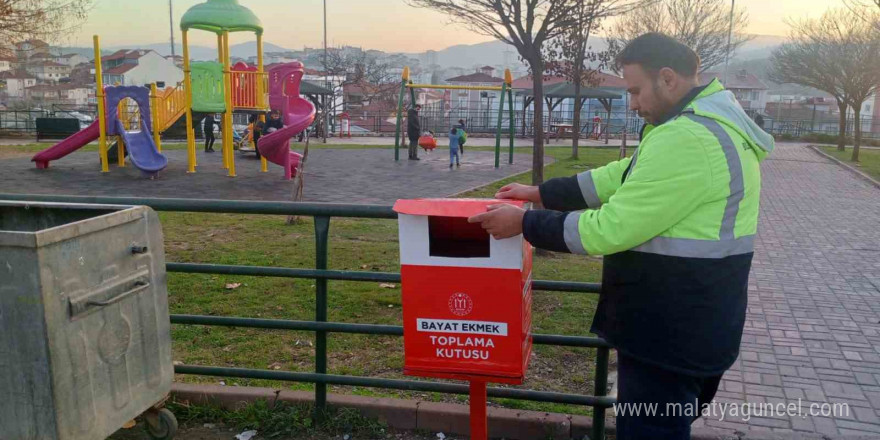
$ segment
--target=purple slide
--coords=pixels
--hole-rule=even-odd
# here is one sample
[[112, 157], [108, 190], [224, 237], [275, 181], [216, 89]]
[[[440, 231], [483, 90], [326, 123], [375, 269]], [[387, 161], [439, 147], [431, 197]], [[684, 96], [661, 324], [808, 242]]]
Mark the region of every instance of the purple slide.
[[100, 135], [98, 121], [96, 120], [86, 128], [70, 136], [59, 143], [35, 155], [31, 160], [36, 163], [37, 169], [43, 169], [48, 168], [50, 161], [59, 159], [77, 150], [93, 141], [98, 139]]
[[[149, 89], [137, 86], [114, 86], [104, 88], [105, 96], [105, 108], [112, 109], [106, 113], [106, 134], [108, 138], [115, 136], [122, 136], [133, 164], [147, 174], [154, 175], [166, 167], [168, 163], [167, 158], [158, 151], [152, 137], [151, 130], [151, 119]], [[48, 168], [49, 161], [58, 159], [65, 156], [99, 138], [100, 134], [99, 124], [97, 120], [86, 128], [76, 133], [54, 146], [35, 155], [32, 159], [40, 169]], [[137, 105], [141, 116], [140, 121], [140, 131], [128, 133], [119, 118], [116, 110], [121, 100], [127, 98], [133, 100]]]
[[146, 125], [147, 123], [145, 119], [141, 119], [141, 130], [136, 132], [126, 132], [120, 119], [116, 119], [117, 128], [116, 132], [122, 135], [125, 143], [125, 147], [129, 153], [132, 164], [148, 175], [154, 175], [168, 166], [167, 157], [158, 152], [150, 131]]
[[269, 72], [270, 105], [272, 109], [281, 111], [285, 127], [275, 132], [264, 135], [260, 139], [257, 147], [262, 155], [269, 161], [285, 168], [285, 179], [289, 180], [294, 176], [302, 156], [298, 153], [291, 151], [289, 145], [290, 139], [306, 129], [311, 124], [315, 117], [316, 110], [313, 104], [300, 96], [300, 85], [304, 70], [303, 64], [299, 62], [293, 62], [273, 67]]

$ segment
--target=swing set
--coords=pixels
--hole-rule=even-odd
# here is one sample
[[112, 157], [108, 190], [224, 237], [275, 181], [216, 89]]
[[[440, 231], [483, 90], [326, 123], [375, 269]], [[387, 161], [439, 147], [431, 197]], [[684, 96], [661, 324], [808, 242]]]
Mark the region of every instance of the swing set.
[[501, 91], [501, 100], [499, 105], [495, 141], [495, 168], [499, 168], [500, 164], [501, 144], [502, 127], [505, 103], [505, 98], [508, 105], [509, 117], [508, 121], [509, 143], [509, 164], [513, 164], [513, 159], [515, 132], [515, 117], [512, 84], [512, 76], [509, 69], [505, 69], [504, 81], [501, 86], [478, 86], [454, 85], [414, 84], [411, 79], [408, 65], [403, 71], [396, 116], [396, 123], [394, 157], [395, 161], [399, 161], [399, 152], [401, 137], [401, 125], [403, 113], [403, 105], [407, 89], [409, 90], [410, 106], [416, 106], [415, 89], [467, 90], [492, 91]]

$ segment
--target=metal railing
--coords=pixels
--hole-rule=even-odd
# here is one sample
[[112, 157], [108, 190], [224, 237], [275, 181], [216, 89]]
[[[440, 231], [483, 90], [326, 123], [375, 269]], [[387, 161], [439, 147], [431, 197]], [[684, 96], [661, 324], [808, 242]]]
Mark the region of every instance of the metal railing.
[[[403, 326], [327, 322], [328, 280], [371, 282], [400, 282], [400, 273], [328, 270], [328, 244], [331, 218], [396, 219], [397, 215], [389, 206], [283, 202], [79, 196], [0, 194], [0, 200], [127, 205], [146, 205], [158, 211], [311, 216], [314, 220], [316, 247], [315, 269], [167, 262], [167, 272], [315, 279], [316, 297], [315, 321], [188, 315], [171, 314], [171, 322], [175, 324], [311, 331], [316, 333], [315, 354], [315, 368], [313, 373], [210, 366], [178, 365], [173, 368], [177, 374], [186, 374], [315, 383], [315, 398], [316, 416], [322, 413], [327, 401], [327, 385], [355, 386], [454, 394], [469, 394], [468, 385], [424, 380], [408, 380], [327, 374], [327, 333], [340, 333], [403, 336]], [[595, 396], [497, 387], [488, 388], [488, 395], [492, 397], [589, 406], [593, 407], [591, 439], [604, 439], [606, 411], [616, 400], [606, 395], [610, 344], [597, 337], [544, 334], [533, 334], [533, 344], [597, 349], [594, 383]], [[541, 280], [534, 280], [532, 290], [580, 293], [599, 293], [600, 284], [593, 283]]]

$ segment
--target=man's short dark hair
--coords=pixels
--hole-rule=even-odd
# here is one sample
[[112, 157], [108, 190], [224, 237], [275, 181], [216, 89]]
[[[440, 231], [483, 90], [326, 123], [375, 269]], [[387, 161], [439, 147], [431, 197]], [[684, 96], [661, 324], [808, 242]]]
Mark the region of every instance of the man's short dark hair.
[[700, 62], [698, 55], [689, 47], [670, 36], [660, 33], [646, 33], [634, 39], [616, 56], [615, 63], [620, 68], [626, 65], [640, 65], [649, 75], [654, 75], [662, 69], [668, 67], [682, 76], [692, 77], [697, 74]]

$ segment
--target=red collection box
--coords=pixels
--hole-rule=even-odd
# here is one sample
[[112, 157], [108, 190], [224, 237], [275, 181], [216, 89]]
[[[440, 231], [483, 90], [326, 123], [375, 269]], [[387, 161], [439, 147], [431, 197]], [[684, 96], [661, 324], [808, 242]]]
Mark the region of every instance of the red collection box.
[[393, 209], [399, 214], [399, 226], [405, 354], [404, 373], [408, 375], [519, 384], [523, 381], [531, 351], [531, 284], [532, 246], [520, 236], [496, 241], [477, 224], [469, 224], [466, 218], [486, 211], [488, 205], [502, 203], [523, 207], [526, 202], [476, 199], [418, 199], [414, 200], [398, 200]]

